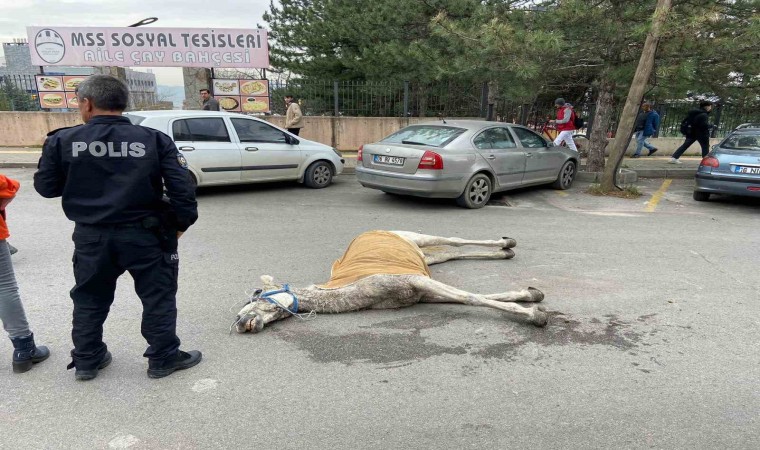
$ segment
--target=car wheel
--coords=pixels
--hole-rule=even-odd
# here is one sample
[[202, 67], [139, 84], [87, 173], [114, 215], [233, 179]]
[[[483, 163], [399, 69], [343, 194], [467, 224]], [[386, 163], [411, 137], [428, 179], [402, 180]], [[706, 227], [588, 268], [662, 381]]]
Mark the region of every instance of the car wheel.
[[307, 168], [304, 179], [304, 183], [307, 187], [317, 189], [323, 188], [329, 185], [332, 181], [333, 174], [330, 165], [324, 161], [318, 161], [313, 163]]
[[572, 161], [566, 161], [563, 165], [560, 171], [557, 179], [552, 185], [553, 189], [564, 190], [568, 189], [572, 186], [576, 173], [576, 164]]
[[696, 201], [701, 201], [699, 202], [708, 201], [709, 199], [711, 194], [706, 192], [697, 191], [693, 191], [693, 199]]
[[472, 177], [468, 182], [463, 193], [456, 199], [458, 205], [466, 208], [473, 209], [481, 208], [486, 205], [491, 195], [492, 188], [490, 179], [485, 175], [481, 173]]

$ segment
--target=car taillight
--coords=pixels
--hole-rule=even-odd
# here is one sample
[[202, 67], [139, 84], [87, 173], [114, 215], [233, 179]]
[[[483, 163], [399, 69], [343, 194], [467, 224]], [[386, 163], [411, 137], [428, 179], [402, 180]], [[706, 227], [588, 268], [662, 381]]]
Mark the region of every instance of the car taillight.
[[418, 166], [418, 169], [439, 170], [443, 170], [443, 161], [442, 156], [434, 152], [427, 150], [423, 155]]
[[717, 168], [719, 167], [719, 160], [716, 158], [712, 156], [707, 156], [702, 159], [700, 166], [704, 166], [708, 167]]
[[363, 145], [361, 145], [358, 150], [357, 155], [357, 162], [359, 162], [363, 161]]

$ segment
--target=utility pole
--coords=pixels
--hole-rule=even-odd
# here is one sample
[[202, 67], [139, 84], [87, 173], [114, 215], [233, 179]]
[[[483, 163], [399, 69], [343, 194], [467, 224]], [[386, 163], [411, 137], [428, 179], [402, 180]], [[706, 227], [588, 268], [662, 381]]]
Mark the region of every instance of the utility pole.
[[656, 8], [652, 18], [652, 27], [647, 36], [637, 68], [632, 82], [615, 136], [614, 144], [610, 151], [609, 159], [604, 171], [601, 186], [603, 191], [608, 192], [616, 189], [616, 175], [621, 162], [629, 145], [636, 117], [643, 98], [647, 83], [653, 70], [656, 53], [663, 26], [666, 21], [672, 6], [672, 0], [658, 0]]

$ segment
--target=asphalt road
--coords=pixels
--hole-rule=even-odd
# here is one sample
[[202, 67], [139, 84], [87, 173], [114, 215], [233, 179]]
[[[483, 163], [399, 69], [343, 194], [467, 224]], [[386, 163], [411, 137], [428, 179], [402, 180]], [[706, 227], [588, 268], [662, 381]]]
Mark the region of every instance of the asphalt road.
[[[10, 373], [11, 342], [0, 340], [0, 434], [0, 448], [121, 448], [144, 449], [249, 447], [278, 449], [645, 448], [755, 448], [760, 440], [760, 384], [757, 352], [760, 250], [758, 201], [734, 199], [699, 204], [691, 200], [691, 181], [641, 180], [644, 196], [636, 200], [591, 197], [579, 186], [567, 192], [536, 189], [514, 192], [481, 210], [462, 210], [449, 202], [401, 198], [361, 188], [352, 176], [340, 176], [332, 187], [317, 191], [290, 184], [205, 190], [199, 196], [201, 220], [182, 238], [178, 332], [186, 349], [202, 349], [205, 360], [197, 367], [160, 380], [147, 379], [140, 325], [141, 307], [127, 274], [120, 281], [105, 335], [115, 361], [92, 382], [75, 382], [72, 371], [65, 371], [70, 348], [71, 224], [62, 213], [59, 200], [44, 200], [32, 190], [32, 169], [4, 169], [4, 173], [23, 182], [21, 194], [9, 208], [12, 244], [21, 250], [12, 259], [37, 340], [52, 348], [51, 358], [23, 376]], [[481, 294], [534, 286], [544, 291], [552, 317], [549, 327], [540, 330], [494, 310], [456, 305], [419, 305], [401, 310], [318, 316], [309, 322], [290, 318], [254, 335], [228, 334], [235, 314], [262, 273], [296, 286], [327, 281], [331, 265], [355, 235], [370, 229], [396, 229], [480, 239], [517, 238], [516, 258], [506, 261], [457, 261], [431, 267], [435, 279]]]

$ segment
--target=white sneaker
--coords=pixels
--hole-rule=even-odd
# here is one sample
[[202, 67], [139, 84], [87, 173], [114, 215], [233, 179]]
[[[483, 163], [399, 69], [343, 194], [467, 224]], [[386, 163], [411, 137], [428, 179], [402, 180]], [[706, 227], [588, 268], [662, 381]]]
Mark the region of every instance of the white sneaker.
[[682, 164], [682, 163], [679, 159], [673, 158], [672, 157], [669, 161], [670, 164]]

